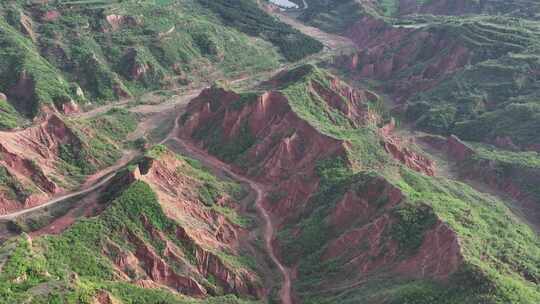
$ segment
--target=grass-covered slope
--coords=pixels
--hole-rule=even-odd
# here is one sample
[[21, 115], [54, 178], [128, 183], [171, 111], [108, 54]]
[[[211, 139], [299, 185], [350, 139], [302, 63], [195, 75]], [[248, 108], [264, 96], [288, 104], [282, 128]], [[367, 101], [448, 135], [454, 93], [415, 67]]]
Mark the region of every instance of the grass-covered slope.
[[[415, 121], [417, 126], [428, 131], [445, 134], [453, 133], [467, 140], [493, 142], [498, 138], [510, 138], [518, 146], [527, 147], [540, 141], [535, 130], [539, 128], [538, 101], [539, 89], [537, 75], [539, 67], [540, 49], [537, 42], [537, 22], [504, 18], [488, 17], [449, 20], [451, 25], [447, 30], [450, 35], [456, 36], [473, 54], [469, 64], [463, 69], [447, 77], [430, 90], [420, 93], [409, 102], [409, 118]], [[447, 27], [449, 22], [441, 24]]]
[[[392, 206], [391, 192], [386, 192], [384, 184], [377, 183], [377, 174], [361, 172], [355, 174], [335, 161], [332, 166], [320, 164], [321, 187], [310, 200], [314, 210], [302, 215], [298, 222], [290, 226], [280, 234], [283, 256], [290, 265], [298, 265], [298, 279], [295, 285], [296, 292], [308, 303], [355, 303], [362, 301], [377, 303], [536, 303], [540, 297], [538, 286], [538, 255], [540, 243], [535, 233], [512, 214], [503, 202], [475, 191], [467, 185], [440, 178], [434, 179], [403, 169], [395, 180], [395, 186], [403, 192], [405, 198], [396, 206]], [[428, 238], [438, 218], [457, 234], [463, 260], [457, 269], [443, 280], [436, 279], [439, 269], [428, 262], [432, 257], [440, 266], [452, 263], [449, 255], [438, 255], [439, 246], [445, 246], [444, 241]], [[358, 220], [351, 225], [344, 226], [335, 219], [336, 208], [345, 200], [347, 191], [367, 200], [365, 207], [360, 199], [356, 212]], [[419, 276], [412, 267], [404, 274], [400, 267], [414, 256], [423, 254], [426, 262], [426, 273]], [[348, 243], [345, 250], [332, 253], [341, 239]], [[354, 234], [366, 230], [371, 233], [357, 243]], [[381, 227], [385, 216], [390, 216], [394, 222]], [[373, 209], [377, 210], [371, 218], [364, 218]]]
[[[155, 191], [166, 191], [155, 187], [156, 180], [134, 181], [129, 178], [132, 173], [124, 172], [103, 198], [107, 204], [105, 211], [96, 217], [79, 221], [60, 235], [31, 238], [25, 235], [7, 242], [1, 248], [0, 301], [4, 303], [94, 303], [103, 294], [122, 303], [253, 303], [249, 301], [238, 299], [228, 287], [231, 283], [222, 279], [217, 271], [228, 272], [227, 279], [235, 280], [233, 273], [253, 272], [239, 255], [224, 251], [203, 255], [206, 250], [197, 241], [190, 238], [189, 226], [175, 218], [168, 217], [165, 213], [165, 207]], [[215, 199], [222, 199], [231, 186], [213, 176], [194, 161], [178, 158], [177, 179], [183, 176], [188, 180], [184, 187], [194, 183], [213, 188]], [[161, 147], [156, 147], [147, 154], [145, 161], [139, 163], [139, 167], [149, 171], [148, 162], [158, 162], [165, 157], [173, 157], [172, 153]], [[206, 206], [202, 198], [191, 202], [193, 208], [213, 210], [211, 206]], [[207, 298], [198, 300], [184, 295]], [[205, 225], [213, 225], [210, 217]], [[198, 190], [185, 188], [186, 193]], [[222, 244], [220, 248], [226, 248], [228, 244]], [[211, 263], [213, 267], [208, 267], [205, 263]], [[249, 284], [245, 280], [241, 284]]]
[[[482, 14], [510, 16], [533, 19], [538, 19], [540, 16], [540, 5], [534, 1], [524, 0], [489, 0], [485, 1], [467, 0], [386, 0], [365, 1], [343, 0], [306, 0], [308, 7], [300, 16], [302, 20], [322, 29], [334, 32], [342, 32], [347, 29], [362, 16], [367, 15], [389, 18], [415, 14], [452, 15]], [[294, 0], [298, 5], [303, 6], [303, 0]]]
[[[0, 3], [0, 40], [3, 46], [0, 54], [3, 59], [0, 68], [0, 91], [6, 94], [9, 102], [21, 115], [33, 118], [44, 105], [55, 106], [62, 111], [63, 105], [74, 101], [84, 105], [87, 101], [99, 103], [138, 94], [145, 90], [186, 85], [193, 82], [241, 74], [245, 72], [275, 68], [282, 57], [296, 61], [323, 48], [320, 43], [275, 20], [250, 1], [239, 1], [232, 9], [224, 10], [217, 2], [203, 3], [194, 0], [148, 1], [102, 1], [49, 2], [44, 4], [13, 1]], [[10, 128], [18, 124], [17, 115], [7, 106], [2, 106], [0, 127]]]
[[[325, 70], [309, 65], [305, 65], [278, 76], [275, 80], [278, 84], [277, 88], [288, 100], [292, 110], [302, 119], [312, 126], [320, 133], [338, 140], [347, 142], [350, 146], [349, 160], [359, 167], [371, 168], [387, 161], [386, 156], [378, 143], [377, 124], [384, 123], [385, 114], [382, 104], [382, 100], [376, 95], [368, 93], [368, 97], [360, 98], [356, 100], [349, 100], [345, 90], [340, 91], [340, 87], [347, 87], [347, 84], [343, 83]], [[347, 107], [353, 108], [358, 107], [358, 112], [354, 113], [352, 118], [351, 113], [344, 113]], [[338, 98], [337, 105], [332, 104], [334, 98]], [[370, 121], [373, 116], [377, 118]]]

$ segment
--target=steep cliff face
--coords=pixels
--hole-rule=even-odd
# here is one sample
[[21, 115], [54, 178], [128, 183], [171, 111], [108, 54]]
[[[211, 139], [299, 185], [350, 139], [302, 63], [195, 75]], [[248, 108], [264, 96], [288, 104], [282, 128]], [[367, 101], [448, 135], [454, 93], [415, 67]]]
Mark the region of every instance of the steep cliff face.
[[504, 17], [495, 18], [490, 16], [436, 17], [428, 15], [400, 18], [390, 22], [386, 19], [365, 15], [345, 32], [357, 45], [358, 51], [350, 55], [345, 55], [335, 61], [337, 65], [352, 72], [353, 77], [365, 81], [377, 79], [376, 88], [389, 94], [394, 101], [396, 112], [406, 113], [406, 119], [414, 123], [416, 128], [429, 132], [445, 135], [455, 134], [468, 140], [533, 151], [539, 139], [531, 130], [538, 127], [538, 105], [536, 101], [539, 89], [537, 80], [538, 70], [537, 59], [540, 54], [535, 31], [529, 31], [538, 26], [537, 21]]
[[[190, 164], [170, 152], [165, 152], [156, 160], [148, 158], [141, 164], [142, 172], [136, 175], [138, 179], [146, 182], [155, 190], [160, 204], [166, 216], [180, 223], [181, 227], [176, 230], [175, 234], [177, 238], [189, 244], [193, 253], [193, 264], [200, 276], [208, 278], [212, 276], [226, 293], [234, 293], [244, 295], [262, 296], [262, 288], [257, 274], [246, 265], [238, 267], [230, 262], [246, 248], [240, 248], [240, 239], [247, 237], [248, 231], [238, 223], [234, 223], [231, 214], [236, 215], [240, 206], [237, 201], [226, 192], [234, 184], [214, 184], [208, 181], [198, 179], [197, 172]], [[164, 249], [169, 259], [177, 258], [174, 247]], [[205, 200], [203, 194], [205, 190], [212, 193], [211, 201]], [[230, 260], [226, 259], [226, 255], [231, 255]]]
[[[459, 213], [459, 217], [470, 217], [466, 212], [482, 212], [492, 203], [472, 189], [436, 176], [435, 163], [412, 147], [411, 142], [399, 136], [393, 121], [385, 121], [376, 95], [368, 91], [352, 90], [334, 77], [310, 67], [301, 67], [278, 75], [264, 85], [275, 88], [263, 94], [237, 93], [221, 88], [213, 88], [205, 91], [189, 105], [186, 114], [179, 119], [183, 127], [179, 136], [193, 141], [211, 153], [232, 164], [237, 171], [257, 180], [266, 187], [265, 207], [272, 211], [279, 228], [278, 237], [274, 242], [282, 260], [295, 274], [294, 289], [301, 301], [345, 302], [355, 298], [386, 299], [404, 300], [408, 293], [383, 291], [369, 284], [373, 280], [395, 278], [387, 288], [416, 288], [422, 284], [433, 284], [425, 293], [442, 301], [446, 289], [454, 302], [468, 297], [479, 299], [486, 293], [461, 285], [460, 276], [481, 276], [483, 284], [503, 284], [495, 278], [484, 278], [482, 273], [495, 265], [479, 265], [475, 262], [478, 255], [473, 239], [467, 236], [468, 224], [455, 221], [452, 214]], [[497, 211], [482, 219], [470, 219], [478, 223], [495, 221], [501, 214]], [[449, 149], [464, 157], [469, 157], [469, 151], [456, 144]], [[514, 233], [510, 220], [505, 226]], [[495, 209], [504, 208], [499, 200]], [[528, 229], [528, 240], [534, 234]], [[507, 262], [514, 265], [516, 259]]]
[[18, 132], [1, 132], [2, 141], [0, 145], [0, 163], [8, 174], [21, 185], [20, 194], [10, 198], [9, 191], [1, 191], [0, 213], [6, 213], [20, 209], [34, 206], [42, 201], [63, 190], [61, 186], [51, 180], [50, 175], [57, 172], [55, 162], [58, 157], [60, 144], [72, 144], [80, 147], [81, 143], [77, 137], [58, 116], [51, 115], [41, 123], [34, 127]]

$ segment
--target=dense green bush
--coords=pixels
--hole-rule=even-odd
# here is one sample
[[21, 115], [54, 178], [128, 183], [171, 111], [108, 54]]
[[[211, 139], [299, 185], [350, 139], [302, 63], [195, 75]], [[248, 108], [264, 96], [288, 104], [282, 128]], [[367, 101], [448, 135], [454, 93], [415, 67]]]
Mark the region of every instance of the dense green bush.
[[409, 251], [413, 251], [419, 248], [423, 241], [424, 233], [436, 223], [437, 218], [432, 209], [427, 204], [413, 205], [406, 204], [406, 205], [400, 207], [394, 211], [394, 215], [397, 219], [396, 223], [392, 225], [391, 232], [392, 237], [398, 241], [401, 248]]

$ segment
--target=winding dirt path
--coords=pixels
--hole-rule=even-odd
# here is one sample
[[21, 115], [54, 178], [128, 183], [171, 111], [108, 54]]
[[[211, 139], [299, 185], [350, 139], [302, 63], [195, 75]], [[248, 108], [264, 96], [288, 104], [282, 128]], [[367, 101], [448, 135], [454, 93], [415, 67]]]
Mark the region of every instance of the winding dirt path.
[[117, 170], [129, 163], [137, 154], [132, 151], [123, 154], [121, 159], [114, 165], [89, 177], [80, 190], [54, 198], [46, 203], [30, 208], [25, 209], [5, 215], [0, 215], [0, 220], [10, 220], [31, 212], [36, 211], [63, 201], [82, 195], [84, 195], [96, 190], [111, 180], [116, 174]]
[[[264, 238], [267, 251], [272, 261], [278, 268], [283, 278], [283, 283], [279, 293], [279, 296], [282, 304], [293, 304], [292, 295], [292, 283], [290, 271], [287, 267], [282, 264], [276, 255], [272, 242], [275, 236], [276, 228], [269, 212], [264, 207], [264, 199], [265, 187], [261, 184], [236, 173], [232, 169], [229, 165], [208, 154], [191, 143], [175, 136], [178, 125], [176, 118], [175, 126], [168, 135], [162, 142], [175, 152], [186, 154], [198, 160], [204, 165], [217, 171], [221, 171], [239, 182], [247, 184], [256, 194], [256, 200], [255, 204], [259, 213], [265, 224], [264, 231]], [[180, 147], [166, 143], [176, 142]]]

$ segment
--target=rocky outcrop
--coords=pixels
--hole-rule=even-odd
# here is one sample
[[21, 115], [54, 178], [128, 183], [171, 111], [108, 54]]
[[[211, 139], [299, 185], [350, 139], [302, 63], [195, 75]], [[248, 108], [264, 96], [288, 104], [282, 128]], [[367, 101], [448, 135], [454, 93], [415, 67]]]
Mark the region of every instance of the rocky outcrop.
[[390, 140], [383, 143], [383, 145], [385, 150], [396, 159], [408, 167], [418, 172], [421, 172], [429, 176], [435, 176], [435, 168], [434, 163], [432, 160], [425, 156], [413, 151], [407, 147], [403, 147], [394, 141]]
[[455, 232], [449, 228], [447, 224], [440, 222], [432, 229], [426, 232], [421, 246], [414, 255], [405, 258], [405, 260], [401, 260], [403, 256], [396, 241], [389, 239], [385, 236], [386, 231], [392, 226], [393, 220], [387, 215], [383, 215], [358, 228], [348, 231], [329, 244], [324, 256], [325, 261], [338, 258], [346, 259], [348, 265], [358, 270], [359, 274], [363, 276], [380, 269], [388, 269], [392, 272], [410, 277], [444, 280], [457, 271], [462, 264], [463, 258], [458, 238]]
[[37, 35], [34, 30], [33, 27], [33, 23], [31, 18], [21, 13], [20, 18], [20, 26], [23, 33], [32, 39], [33, 43], [37, 41]]
[[339, 259], [349, 266], [358, 270], [357, 275], [361, 277], [375, 271], [380, 271], [384, 269], [393, 273], [405, 275], [411, 277], [445, 280], [450, 275], [458, 270], [463, 261], [459, 240], [455, 232], [446, 224], [438, 220], [435, 225], [423, 233], [424, 237], [421, 246], [412, 253], [403, 251], [398, 242], [392, 238], [391, 230], [398, 220], [393, 215], [393, 209], [406, 200], [401, 191], [384, 178], [379, 176], [366, 178], [365, 176], [360, 180], [359, 187], [352, 187], [338, 204], [330, 218], [333, 228], [340, 233], [331, 241], [323, 253], [323, 261]]
[[[300, 204], [313, 189], [315, 174], [315, 166], [318, 160], [334, 156], [346, 156], [346, 143], [322, 134], [307, 122], [299, 117], [291, 108], [286, 97], [278, 91], [270, 91], [256, 97], [242, 108], [237, 108], [232, 105], [239, 100], [240, 96], [222, 89], [213, 88], [202, 92], [200, 96], [191, 103], [188, 110], [189, 116], [184, 123], [180, 136], [187, 138], [192, 138], [201, 132], [202, 128], [209, 125], [222, 132], [222, 139], [224, 144], [240, 136], [240, 132], [248, 132], [257, 139], [255, 144], [246, 150], [242, 168], [236, 168], [264, 183], [276, 183], [281, 185], [281, 190], [291, 194], [283, 198], [282, 202], [273, 205], [277, 209], [273, 211], [280, 214], [286, 214], [293, 209], [298, 208], [293, 204]], [[204, 147], [211, 143], [207, 139], [200, 139], [199, 144]], [[213, 108], [212, 102], [218, 100], [221, 106]]]
[[260, 285], [257, 281], [256, 277], [248, 271], [234, 271], [228, 266], [216, 255], [199, 248], [195, 254], [196, 263], [199, 271], [202, 275], [207, 276], [211, 275], [225, 288], [225, 292], [230, 293], [234, 293], [244, 295], [252, 295], [260, 297], [264, 294]]
[[459, 139], [457, 136], [451, 135], [452, 136], [448, 137], [447, 144], [447, 152], [450, 156], [458, 161], [463, 161], [470, 158], [475, 153], [473, 149]]
[[193, 278], [179, 274], [169, 266], [169, 264], [160, 256], [146, 242], [135, 236], [130, 236], [130, 241], [136, 246], [135, 255], [139, 261], [141, 261], [144, 269], [146, 273], [152, 281], [166, 286], [180, 293], [196, 297], [203, 297], [207, 295], [207, 290], [195, 280]]
[[68, 102], [62, 103], [62, 106], [61, 111], [65, 114], [69, 115], [70, 114], [79, 113], [80, 111], [79, 106], [72, 100], [71, 100]]
[[125, 66], [124, 71], [124, 76], [131, 80], [139, 80], [147, 73], [150, 68], [151, 67], [147, 64], [138, 60], [138, 53], [136, 49], [130, 48], [122, 58], [123, 65]]
[[450, 275], [456, 272], [463, 263], [463, 256], [461, 250], [461, 246], [457, 234], [445, 223], [438, 221], [432, 229], [425, 233], [423, 242], [415, 255], [399, 263], [396, 269], [397, 272], [410, 276], [420, 278], [433, 278], [441, 280], [447, 279]]
[[[267, 186], [268, 192], [264, 205], [279, 221], [278, 226], [287, 225], [289, 235], [294, 239], [302, 240], [304, 226], [296, 223], [312, 223], [307, 218], [315, 208], [327, 208], [323, 219], [316, 220], [325, 230], [321, 239], [328, 237], [323, 248], [321, 263], [332, 261], [342, 262], [357, 277], [376, 271], [388, 271], [392, 275], [407, 273], [411, 277], [426, 277], [444, 280], [461, 265], [461, 253], [457, 238], [452, 238], [451, 231], [435, 226], [424, 232], [426, 239], [416, 251], [405, 254], [398, 241], [389, 236], [392, 226], [399, 220], [393, 212], [405, 199], [404, 194], [395, 186], [381, 176], [355, 174], [346, 184], [346, 191], [334, 203], [332, 194], [311, 201], [312, 196], [317, 196], [321, 181], [317, 172], [317, 164], [326, 159], [342, 159], [346, 166], [353, 167], [349, 159], [350, 143], [328, 135], [312, 121], [296, 112], [300, 106], [289, 99], [285, 90], [272, 90], [250, 97], [216, 87], [206, 90], [189, 104], [185, 115], [180, 118], [181, 127], [178, 136], [191, 140], [220, 157], [220, 149], [227, 149], [229, 143], [242, 143], [238, 138], [252, 138], [241, 157], [231, 163], [236, 170]], [[368, 103], [378, 101], [378, 96], [366, 90], [356, 90], [331, 77], [324, 81], [306, 80], [306, 69], [297, 69], [291, 72], [282, 72], [265, 84], [281, 88], [298, 79], [315, 102], [324, 102], [324, 107], [343, 115], [350, 125], [359, 128], [381, 124], [383, 120], [369, 109]], [[410, 149], [408, 143], [392, 132], [394, 125], [386, 125], [379, 129], [379, 137], [389, 153], [406, 165], [427, 175], [434, 175], [434, 162]], [[288, 251], [289, 243], [285, 248], [281, 248], [281, 257], [293, 262], [289, 266], [294, 269], [303, 257], [294, 250]], [[430, 257], [425, 254], [431, 250], [437, 253]], [[432, 274], [424, 273], [423, 269], [433, 270]], [[434, 241], [438, 248], [428, 248]], [[322, 279], [324, 286], [333, 284]], [[276, 239], [275, 246], [281, 245]]]

